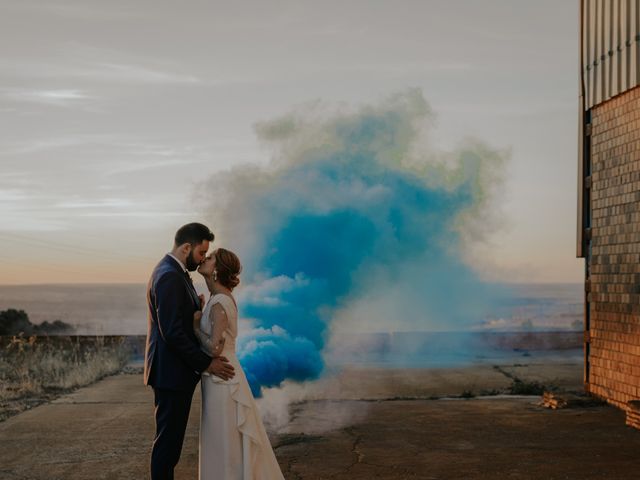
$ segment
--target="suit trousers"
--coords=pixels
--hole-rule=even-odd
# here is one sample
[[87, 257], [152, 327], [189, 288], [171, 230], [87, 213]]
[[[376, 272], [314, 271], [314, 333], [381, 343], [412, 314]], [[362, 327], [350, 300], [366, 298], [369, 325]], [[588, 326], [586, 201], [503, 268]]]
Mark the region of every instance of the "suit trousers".
[[191, 391], [182, 391], [154, 388], [154, 395], [156, 430], [151, 457], [151, 480], [174, 480], [174, 469], [180, 458], [193, 396], [195, 389], [195, 385]]

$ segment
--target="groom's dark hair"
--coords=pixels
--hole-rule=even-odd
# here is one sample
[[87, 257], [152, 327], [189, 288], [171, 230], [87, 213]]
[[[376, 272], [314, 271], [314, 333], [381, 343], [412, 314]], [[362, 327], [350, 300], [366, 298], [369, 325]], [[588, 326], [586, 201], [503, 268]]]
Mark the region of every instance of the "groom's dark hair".
[[194, 222], [184, 225], [178, 229], [175, 235], [174, 246], [179, 246], [186, 243], [189, 243], [194, 246], [199, 244], [206, 240], [212, 242], [214, 239], [214, 235], [207, 226], [203, 225], [204, 224]]

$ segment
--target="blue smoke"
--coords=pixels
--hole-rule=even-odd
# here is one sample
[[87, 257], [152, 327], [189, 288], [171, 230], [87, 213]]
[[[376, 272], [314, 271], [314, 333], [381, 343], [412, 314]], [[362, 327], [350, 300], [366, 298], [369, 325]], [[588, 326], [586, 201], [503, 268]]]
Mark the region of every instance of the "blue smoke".
[[271, 387], [278, 386], [286, 379], [297, 381], [304, 381], [318, 378], [323, 368], [323, 362], [319, 351], [311, 341], [301, 336], [293, 338], [280, 328], [275, 326], [269, 330], [257, 330], [242, 338], [240, 343], [241, 359], [242, 365], [253, 393], [257, 397], [261, 396], [261, 387]]
[[241, 317], [253, 320], [256, 329], [239, 342], [239, 356], [255, 397], [261, 395], [261, 388], [279, 386], [284, 380], [303, 381], [318, 378], [324, 367], [322, 354], [335, 313], [361, 297], [391, 290], [400, 293], [397, 314], [412, 319], [422, 329], [461, 329], [478, 322], [489, 302], [491, 287], [479, 279], [476, 273], [460, 259], [464, 218], [478, 221], [490, 192], [483, 182], [486, 170], [499, 155], [485, 148], [461, 150], [451, 166], [413, 157], [411, 151], [419, 137], [420, 127], [430, 119], [429, 109], [420, 92], [412, 91], [396, 96], [379, 106], [318, 120], [312, 111], [297, 113], [257, 127], [259, 136], [276, 149], [273, 162], [268, 168], [231, 172], [216, 183], [228, 184], [222, 218], [223, 237], [238, 252], [245, 265], [244, 291], [240, 298]]

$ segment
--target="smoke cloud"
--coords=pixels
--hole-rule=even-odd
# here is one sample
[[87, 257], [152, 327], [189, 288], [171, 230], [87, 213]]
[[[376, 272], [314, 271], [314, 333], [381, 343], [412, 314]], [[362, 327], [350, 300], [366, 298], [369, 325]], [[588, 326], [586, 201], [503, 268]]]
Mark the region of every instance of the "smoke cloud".
[[470, 265], [466, 247], [497, 225], [492, 202], [499, 191], [506, 154], [476, 141], [466, 141], [457, 152], [440, 153], [429, 147], [428, 134], [434, 117], [420, 90], [410, 90], [393, 96], [377, 105], [342, 110], [317, 103], [300, 108], [280, 118], [256, 125], [256, 133], [270, 151], [271, 161], [266, 167], [248, 166], [216, 175], [206, 187], [211, 193], [213, 224], [220, 244], [237, 252], [244, 264], [243, 287], [239, 291], [240, 314], [255, 328], [239, 342], [239, 356], [256, 397], [261, 395], [261, 387], [279, 386], [285, 380], [302, 381], [315, 379], [324, 371], [323, 350], [339, 322], [381, 330], [464, 330], [479, 322], [490, 306], [497, 287], [482, 280]]

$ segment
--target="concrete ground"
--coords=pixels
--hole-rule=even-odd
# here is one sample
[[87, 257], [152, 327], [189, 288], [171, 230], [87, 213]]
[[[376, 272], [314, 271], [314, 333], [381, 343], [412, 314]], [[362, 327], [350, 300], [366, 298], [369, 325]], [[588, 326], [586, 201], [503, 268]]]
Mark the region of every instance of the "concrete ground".
[[[530, 364], [503, 364], [499, 370], [490, 365], [453, 369], [398, 370], [350, 369], [317, 382], [305, 390], [293, 388], [266, 396], [261, 405], [272, 429], [271, 439], [286, 479], [606, 479], [636, 479], [640, 470], [640, 432], [625, 426], [623, 412], [605, 405], [552, 411], [539, 407], [539, 397], [488, 396], [467, 399], [438, 397], [503, 389], [509, 386], [514, 375], [523, 380], [543, 381], [567, 390], [578, 390], [581, 385], [581, 365], [577, 363], [536, 363], [532, 360]], [[148, 478], [148, 459], [154, 430], [152, 392], [142, 385], [140, 374], [120, 374], [0, 422], [0, 479], [40, 480], [131, 479]], [[196, 394], [182, 456], [176, 479], [197, 479], [199, 398]], [[290, 402], [288, 408], [280, 408], [285, 400]]]

